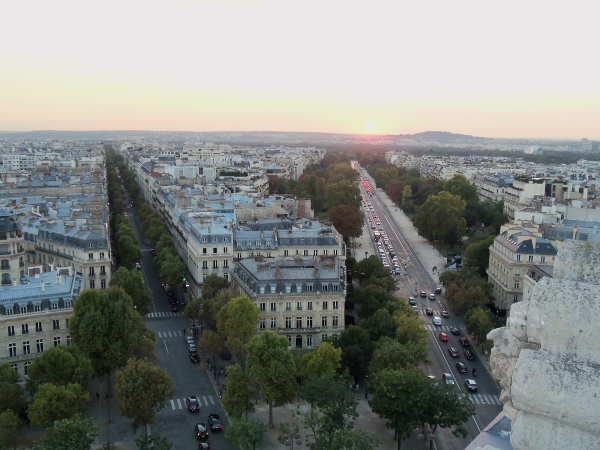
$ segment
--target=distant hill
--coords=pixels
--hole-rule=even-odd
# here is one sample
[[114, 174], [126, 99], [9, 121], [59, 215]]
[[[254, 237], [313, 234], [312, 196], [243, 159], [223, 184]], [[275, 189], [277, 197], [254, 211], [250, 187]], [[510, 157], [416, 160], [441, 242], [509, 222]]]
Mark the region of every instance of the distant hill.
[[443, 142], [447, 143], [456, 142], [475, 141], [479, 142], [482, 140], [486, 140], [490, 138], [479, 137], [442, 131], [426, 131], [424, 132], [418, 133], [411, 135], [407, 135], [412, 138], [418, 140], [424, 140], [438, 142]]

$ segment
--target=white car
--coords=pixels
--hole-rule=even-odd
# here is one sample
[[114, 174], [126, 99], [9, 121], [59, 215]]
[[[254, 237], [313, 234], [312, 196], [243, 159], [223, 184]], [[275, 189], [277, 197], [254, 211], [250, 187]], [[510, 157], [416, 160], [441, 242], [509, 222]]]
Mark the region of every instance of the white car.
[[433, 324], [437, 326], [441, 326], [442, 322], [441, 318], [438, 316], [434, 316], [432, 320]]

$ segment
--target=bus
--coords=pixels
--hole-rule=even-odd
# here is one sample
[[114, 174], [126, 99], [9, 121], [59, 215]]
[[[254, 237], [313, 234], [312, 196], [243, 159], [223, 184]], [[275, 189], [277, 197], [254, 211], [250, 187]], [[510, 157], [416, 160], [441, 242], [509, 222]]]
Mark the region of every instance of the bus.
[[381, 237], [380, 231], [376, 230], [374, 232], [374, 237], [376, 241], [379, 241]]

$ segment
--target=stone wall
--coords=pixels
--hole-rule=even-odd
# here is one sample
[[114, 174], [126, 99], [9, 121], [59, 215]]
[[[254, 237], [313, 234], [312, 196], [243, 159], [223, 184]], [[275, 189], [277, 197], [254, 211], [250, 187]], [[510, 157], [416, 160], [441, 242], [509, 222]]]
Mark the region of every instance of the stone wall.
[[566, 241], [557, 255], [553, 278], [543, 278], [536, 285], [529, 301], [513, 304], [506, 327], [492, 330], [487, 337], [495, 343], [491, 353], [491, 369], [502, 390], [500, 399], [504, 404], [504, 412], [513, 421], [511, 443], [516, 450], [557, 449], [600, 449], [600, 304], [600, 244], [577, 241]]

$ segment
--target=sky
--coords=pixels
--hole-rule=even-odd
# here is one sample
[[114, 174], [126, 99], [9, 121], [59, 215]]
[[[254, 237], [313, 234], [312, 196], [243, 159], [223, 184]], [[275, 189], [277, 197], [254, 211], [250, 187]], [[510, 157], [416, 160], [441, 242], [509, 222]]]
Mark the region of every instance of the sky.
[[513, 138], [600, 139], [600, 76], [597, 57], [600, 34], [592, 1], [517, 1], [487, 2], [478, 1], [322, 0], [208, 0], [128, 1], [35, 0], [3, 2], [0, 35], [0, 131], [61, 130], [254, 131], [299, 131], [377, 134], [404, 134], [435, 130], [480, 136]]

